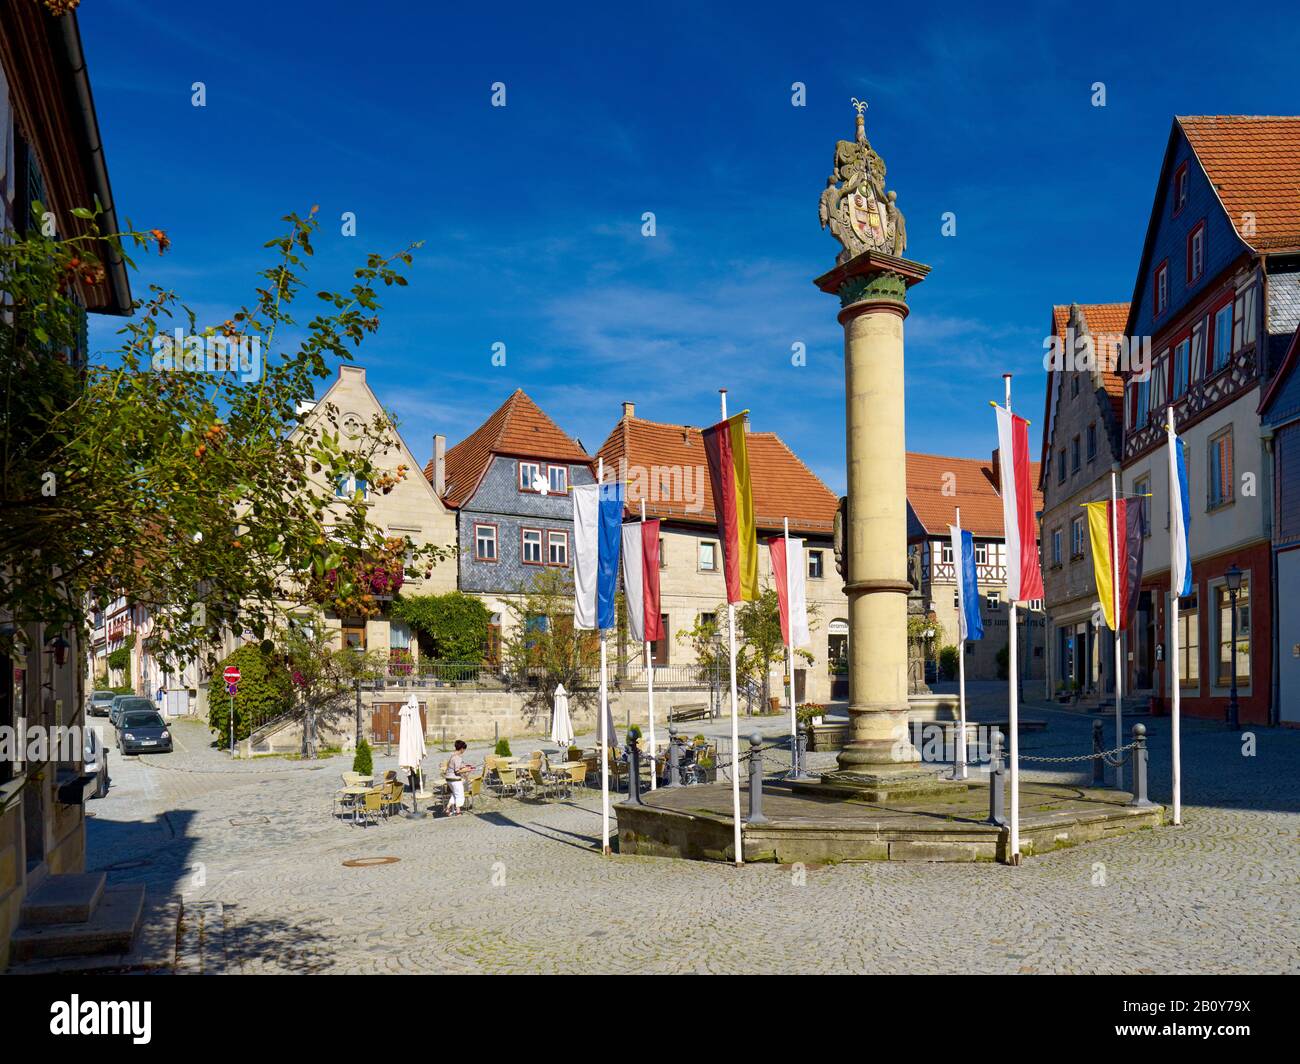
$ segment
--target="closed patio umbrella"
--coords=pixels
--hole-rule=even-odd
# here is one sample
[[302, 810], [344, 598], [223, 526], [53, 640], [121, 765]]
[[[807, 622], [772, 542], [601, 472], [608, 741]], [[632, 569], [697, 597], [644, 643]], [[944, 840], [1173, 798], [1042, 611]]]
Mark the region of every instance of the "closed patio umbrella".
[[399, 753], [399, 768], [407, 770], [412, 794], [413, 808], [412, 816], [419, 816], [418, 796], [422, 788], [421, 769], [426, 750], [422, 723], [416, 699], [412, 695], [400, 710]]
[[555, 692], [553, 704], [553, 716], [550, 737], [560, 748], [561, 760], [567, 760], [567, 752], [574, 739], [574, 732], [568, 704], [568, 695], [563, 684], [558, 684]]

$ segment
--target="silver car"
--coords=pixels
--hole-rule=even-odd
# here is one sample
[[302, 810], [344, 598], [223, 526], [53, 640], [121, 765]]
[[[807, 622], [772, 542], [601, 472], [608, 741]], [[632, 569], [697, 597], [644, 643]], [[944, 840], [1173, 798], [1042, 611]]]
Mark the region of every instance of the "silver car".
[[101, 798], [107, 794], [110, 781], [108, 771], [108, 752], [95, 728], [87, 726], [84, 730], [84, 773], [95, 776], [95, 785], [90, 797]]
[[99, 690], [92, 693], [88, 702], [87, 713], [91, 716], [108, 716], [113, 701], [116, 696], [113, 691]]

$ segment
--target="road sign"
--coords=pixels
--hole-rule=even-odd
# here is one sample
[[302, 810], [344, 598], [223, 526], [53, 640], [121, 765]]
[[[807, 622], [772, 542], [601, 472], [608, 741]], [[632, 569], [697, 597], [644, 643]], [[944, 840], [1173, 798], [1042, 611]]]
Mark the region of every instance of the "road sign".
[[238, 683], [241, 678], [241, 671], [237, 666], [231, 665], [225, 668], [223, 672], [223, 678], [229, 684]]
[[228, 694], [233, 696], [237, 694], [237, 683], [227, 683], [226, 687]]

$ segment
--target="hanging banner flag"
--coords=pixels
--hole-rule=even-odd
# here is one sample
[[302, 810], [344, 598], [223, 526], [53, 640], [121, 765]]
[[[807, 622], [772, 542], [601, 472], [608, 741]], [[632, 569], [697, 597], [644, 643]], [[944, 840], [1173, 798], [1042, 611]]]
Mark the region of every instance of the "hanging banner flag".
[[806, 566], [803, 539], [793, 537], [789, 538], [789, 587], [787, 587], [786, 540], [784, 536], [768, 539], [774, 581], [778, 595], [782, 640], [786, 646], [798, 647], [810, 645], [806, 599]]
[[615, 600], [621, 541], [621, 525], [623, 510], [623, 484], [606, 483], [574, 486], [569, 490], [573, 501], [575, 601], [574, 626], [579, 629], [610, 629], [616, 626]]
[[660, 521], [656, 519], [626, 523], [622, 527], [622, 559], [624, 588], [630, 637], [634, 643], [653, 642], [662, 638], [663, 634], [660, 607], [660, 560], [659, 543]]
[[[1086, 503], [1096, 588], [1107, 627], [1112, 631], [1126, 630], [1136, 608], [1143, 562], [1142, 506], [1136, 501], [1130, 506], [1130, 500], [1120, 499], [1114, 525], [1109, 500]], [[1119, 558], [1119, 591], [1118, 628], [1116, 623], [1115, 581], [1114, 560]], [[1111, 534], [1112, 526], [1118, 531], [1119, 541], [1117, 552]]]
[[757, 545], [751, 482], [744, 423], [746, 411], [702, 431], [702, 436], [708, 462], [714, 506], [718, 521], [718, 531], [723, 548], [723, 563], [728, 603], [758, 599]]
[[1181, 442], [1170, 426], [1168, 434], [1170, 446], [1170, 483], [1177, 488], [1171, 492], [1171, 591], [1180, 598], [1190, 596], [1193, 588], [1192, 567], [1189, 548], [1190, 520], [1189, 488], [1184, 451]]
[[1027, 421], [1000, 406], [995, 406], [997, 419], [1001, 492], [1008, 566], [1007, 579], [1009, 600], [1016, 603], [1042, 599], [1044, 595], [1037, 543], [1037, 524], [1028, 453]]
[[982, 639], [984, 632], [980, 604], [980, 598], [974, 554], [973, 534], [950, 525], [951, 546], [954, 563], [957, 592], [960, 639], [966, 641]]

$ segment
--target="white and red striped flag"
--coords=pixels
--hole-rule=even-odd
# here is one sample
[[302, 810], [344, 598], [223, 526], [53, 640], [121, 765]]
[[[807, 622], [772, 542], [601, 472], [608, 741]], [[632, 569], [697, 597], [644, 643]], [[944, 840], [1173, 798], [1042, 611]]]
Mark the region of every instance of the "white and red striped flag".
[[660, 607], [660, 562], [659, 543], [660, 521], [656, 519], [625, 523], [622, 527], [623, 578], [628, 622], [631, 639], [634, 643], [653, 642], [664, 637]]
[[783, 641], [787, 646], [802, 647], [810, 644], [806, 598], [806, 566], [803, 539], [789, 538], [789, 588], [787, 582], [786, 538], [776, 537], [768, 540], [774, 581], [778, 595], [781, 628]]
[[1025, 602], [1043, 598], [1044, 594], [1037, 542], [1037, 524], [1028, 449], [1027, 421], [996, 405], [999, 446], [1000, 481], [1006, 543], [1008, 596], [1012, 603]]

